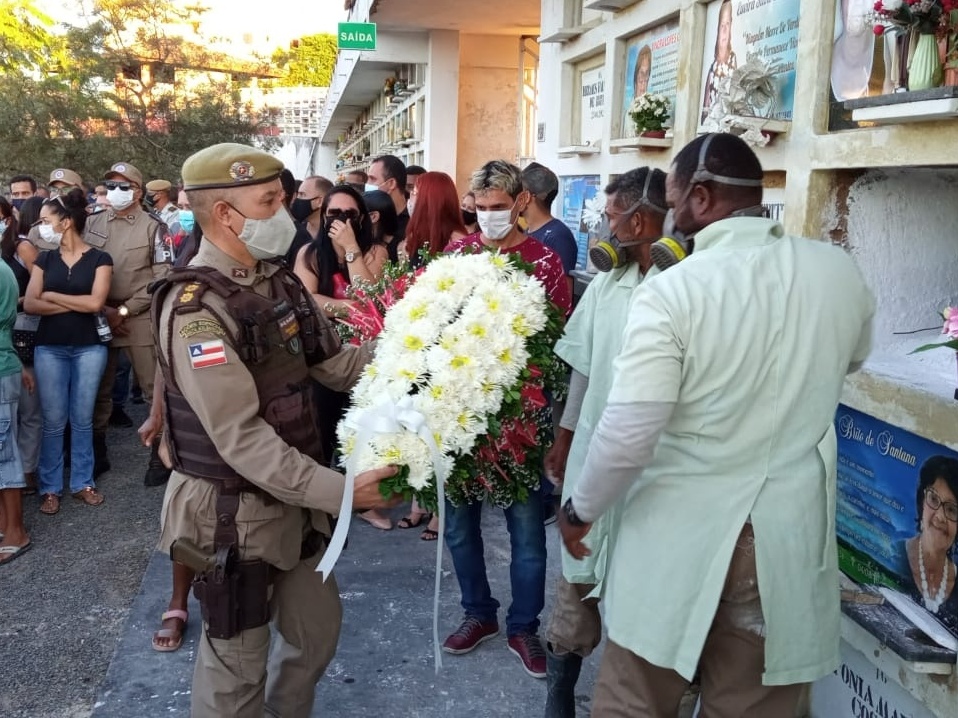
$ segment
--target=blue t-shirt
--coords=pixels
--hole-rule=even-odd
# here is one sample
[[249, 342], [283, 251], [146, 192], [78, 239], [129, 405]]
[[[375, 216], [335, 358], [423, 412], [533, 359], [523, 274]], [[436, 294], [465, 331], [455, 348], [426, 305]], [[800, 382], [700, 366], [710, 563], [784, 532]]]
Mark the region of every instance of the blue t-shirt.
[[576, 268], [578, 249], [576, 240], [570, 229], [560, 220], [554, 218], [537, 230], [528, 234], [538, 240], [559, 255], [563, 266], [564, 273], [568, 275]]

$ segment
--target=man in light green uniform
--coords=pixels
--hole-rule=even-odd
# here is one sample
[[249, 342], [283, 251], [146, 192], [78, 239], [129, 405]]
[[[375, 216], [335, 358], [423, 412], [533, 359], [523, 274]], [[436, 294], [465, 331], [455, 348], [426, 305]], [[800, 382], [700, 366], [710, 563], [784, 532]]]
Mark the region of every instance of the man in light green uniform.
[[697, 137], [676, 156], [666, 186], [676, 228], [694, 237], [694, 252], [678, 265], [644, 283], [635, 291], [607, 406], [593, 436], [581, 476], [559, 517], [564, 543], [573, 556], [583, 557], [590, 524], [616, 502], [624, 504], [604, 595], [609, 638], [595, 692], [592, 716], [674, 717], [690, 679], [700, 669], [702, 714], [715, 718], [787, 718], [793, 715], [803, 685], [831, 672], [839, 665], [839, 604], [835, 517], [834, 442], [827, 444], [846, 373], [857, 369], [868, 354], [874, 300], [852, 259], [837, 246], [786, 235], [779, 222], [752, 215], [762, 199], [762, 167], [750, 147], [729, 133]]
[[[609, 241], [607, 245], [616, 255], [613, 267], [594, 276], [566, 326], [564, 334], [554, 352], [571, 366], [574, 373], [569, 398], [555, 443], [546, 460], [546, 469], [553, 478], [563, 480], [563, 502], [569, 498], [579, 476], [594, 430], [609, 397], [612, 380], [612, 361], [619, 352], [633, 292], [652, 267], [650, 244], [661, 237], [665, 208], [665, 173], [644, 167], [624, 173], [605, 188]], [[572, 718], [575, 714], [574, 690], [584, 656], [590, 655], [602, 639], [598, 600], [610, 550], [609, 535], [614, 534], [620, 511], [612, 508], [597, 521], [588, 539], [595, 552], [579, 562], [562, 550], [563, 572], [557, 583], [555, 602], [547, 632], [547, 694], [546, 718]]]

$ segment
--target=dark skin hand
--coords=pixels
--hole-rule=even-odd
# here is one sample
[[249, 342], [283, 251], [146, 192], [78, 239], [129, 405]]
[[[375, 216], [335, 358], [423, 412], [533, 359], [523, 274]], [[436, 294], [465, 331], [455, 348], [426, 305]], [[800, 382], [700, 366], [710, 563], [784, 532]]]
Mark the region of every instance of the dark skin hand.
[[580, 560], [592, 553], [590, 549], [582, 543], [584, 539], [592, 527], [591, 522], [581, 526], [575, 526], [569, 523], [564, 511], [558, 511], [558, 524], [562, 539], [565, 547], [571, 556], [578, 560]]

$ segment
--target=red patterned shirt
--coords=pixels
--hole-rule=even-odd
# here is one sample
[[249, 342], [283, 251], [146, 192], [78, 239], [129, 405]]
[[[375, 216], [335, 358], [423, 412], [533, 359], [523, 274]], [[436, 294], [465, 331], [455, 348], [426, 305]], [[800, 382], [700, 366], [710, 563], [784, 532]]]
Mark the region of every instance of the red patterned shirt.
[[[523, 261], [535, 266], [534, 276], [542, 282], [549, 298], [561, 311], [566, 318], [572, 310], [572, 300], [567, 279], [559, 255], [534, 238], [528, 237], [520, 243], [504, 251], [518, 253]], [[483, 243], [479, 232], [450, 242], [445, 251], [447, 253], [461, 252], [465, 249], [495, 249], [495, 245], [487, 245]]]

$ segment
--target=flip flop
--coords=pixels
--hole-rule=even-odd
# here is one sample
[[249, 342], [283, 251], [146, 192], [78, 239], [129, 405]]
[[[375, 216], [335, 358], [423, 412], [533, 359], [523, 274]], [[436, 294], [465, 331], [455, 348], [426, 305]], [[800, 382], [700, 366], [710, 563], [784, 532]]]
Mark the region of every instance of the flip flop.
[[[172, 629], [160, 628], [153, 634], [152, 643], [153, 650], [160, 652], [172, 652], [177, 650], [181, 647], [188, 621], [188, 612], [184, 610], [176, 609], [162, 613], [161, 622], [171, 619], [177, 619], [182, 621], [182, 625], [180, 629]], [[164, 646], [158, 644], [157, 639], [175, 639], [172, 644]]]
[[7, 556], [7, 558], [0, 559], [0, 565], [5, 565], [12, 562], [32, 547], [32, 543], [28, 543], [22, 546], [0, 546], [0, 557]]
[[424, 541], [436, 541], [438, 538], [438, 532], [434, 530], [427, 528], [421, 533], [420, 539]]
[[415, 520], [410, 519], [410, 517], [402, 517], [396, 526], [401, 529], [410, 529], [418, 527], [425, 521], [431, 520], [432, 514], [428, 512], [418, 514]]

